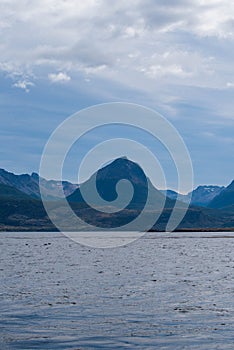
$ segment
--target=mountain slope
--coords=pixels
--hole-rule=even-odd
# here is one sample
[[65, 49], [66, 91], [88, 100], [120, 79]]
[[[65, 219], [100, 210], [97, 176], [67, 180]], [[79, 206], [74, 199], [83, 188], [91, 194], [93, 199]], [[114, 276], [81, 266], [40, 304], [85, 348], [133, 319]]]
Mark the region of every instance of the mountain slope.
[[9, 199], [16, 199], [27, 200], [31, 199], [31, 197], [15, 188], [14, 187], [3, 184], [0, 184], [0, 199], [1, 201]]
[[[168, 209], [174, 207], [175, 201], [164, 196], [160, 191], [155, 188], [146, 176], [140, 166], [125, 157], [115, 160], [99, 170], [84, 183], [71, 195], [67, 199], [73, 209], [82, 220], [99, 227], [121, 227], [131, 222], [139, 216], [145, 206], [148, 195], [148, 186], [150, 195], [148, 203], [148, 209], [147, 213], [144, 217], [145, 223], [141, 222], [141, 225], [147, 227], [148, 222], [154, 221], [157, 215], [164, 207]], [[131, 200], [127, 197], [127, 192], [123, 191], [119, 196], [116, 190], [120, 180], [128, 180], [131, 184], [133, 188], [133, 195]], [[102, 207], [94, 197], [93, 193], [96, 186], [100, 198], [108, 202], [103, 204], [104, 207], [120, 209], [118, 211], [105, 214], [101, 212]], [[89, 194], [91, 206], [85, 203], [82, 194], [83, 190]], [[84, 204], [87, 210], [77, 210], [77, 204]], [[135, 225], [135, 230], [140, 229], [138, 221]], [[120, 206], [113, 201], [120, 200]], [[182, 208], [185, 203], [181, 203]], [[127, 205], [121, 205], [123, 202]], [[92, 209], [95, 205], [96, 209]]]
[[222, 190], [220, 194], [216, 197], [209, 203], [209, 207], [212, 208], [216, 208], [220, 209], [227, 208], [233, 206], [234, 206], [234, 179], [227, 187]]
[[[7, 185], [13, 187], [30, 196], [34, 198], [40, 198], [39, 179], [39, 175], [35, 173], [29, 174], [16, 175], [5, 170], [0, 168], [0, 184]], [[78, 186], [67, 181], [63, 181], [61, 186], [61, 182], [54, 180], [47, 180], [42, 178], [42, 185], [46, 191], [48, 200], [51, 200], [60, 197], [61, 188], [63, 187], [64, 192], [66, 196], [71, 194]]]
[[223, 186], [206, 185], [202, 185], [200, 186], [199, 186], [191, 192], [190, 191], [187, 195], [179, 194], [175, 191], [171, 190], [165, 190], [161, 192], [165, 194], [165, 195], [172, 199], [176, 199], [178, 197], [179, 200], [186, 203], [191, 199], [190, 203], [192, 205], [205, 207], [217, 196], [218, 196], [225, 187]]
[[192, 191], [191, 196], [192, 194], [191, 200], [191, 204], [198, 206], [207, 206], [215, 197], [219, 195], [224, 188], [224, 186], [204, 185], [203, 186], [199, 186], [194, 190]]
[[9, 186], [13, 187], [30, 196], [35, 197], [39, 197], [39, 192], [38, 183], [32, 179], [30, 175], [26, 174], [18, 175], [8, 172], [4, 169], [0, 169], [0, 184], [8, 185]]
[[15, 231], [27, 230], [31, 231], [45, 229], [49, 230], [54, 229], [48, 218], [42, 203], [39, 199], [34, 199], [28, 195], [14, 188], [7, 185], [0, 184], [0, 229], [3, 230], [17, 230]]
[[165, 197], [161, 192], [155, 188], [146, 176], [140, 166], [125, 157], [115, 160], [106, 166], [100, 169], [88, 180], [84, 183], [80, 185], [80, 187], [69, 196], [66, 198], [70, 202], [76, 202], [80, 203], [84, 202], [81, 192], [83, 188], [92, 195], [92, 183], [96, 184], [96, 187], [99, 194], [105, 201], [109, 201], [111, 206], [111, 202], [117, 199], [118, 195], [116, 190], [116, 186], [120, 180], [127, 180], [131, 182], [134, 190], [132, 199], [126, 209], [141, 209], [144, 207], [148, 194], [148, 183], [151, 193], [152, 191], [152, 199], [150, 204], [156, 209], [158, 204], [165, 200], [166, 200], [166, 207], [173, 207], [175, 202], [175, 201]]

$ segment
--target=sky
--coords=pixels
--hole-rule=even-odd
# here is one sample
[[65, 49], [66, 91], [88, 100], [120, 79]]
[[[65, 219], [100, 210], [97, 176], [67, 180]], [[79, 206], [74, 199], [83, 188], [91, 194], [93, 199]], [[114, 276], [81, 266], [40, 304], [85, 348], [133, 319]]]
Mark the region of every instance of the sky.
[[[130, 0], [126, 1], [88, 0], [84, 1], [70, 0], [0, 0], [0, 78], [1, 168], [17, 173], [30, 173], [39, 169], [40, 159], [44, 146], [54, 129], [70, 115], [82, 109], [99, 103], [116, 102], [127, 102], [136, 103], [154, 109], [167, 118], [182, 136], [190, 153], [194, 169], [194, 186], [201, 184], [228, 185], [234, 178], [233, 156], [234, 136], [234, 3], [227, 0]], [[90, 146], [86, 141], [71, 153], [66, 173], [66, 179], [75, 180], [70, 167]], [[105, 130], [94, 137], [100, 141], [115, 133]], [[174, 188], [174, 174], [168, 178], [168, 187]]]

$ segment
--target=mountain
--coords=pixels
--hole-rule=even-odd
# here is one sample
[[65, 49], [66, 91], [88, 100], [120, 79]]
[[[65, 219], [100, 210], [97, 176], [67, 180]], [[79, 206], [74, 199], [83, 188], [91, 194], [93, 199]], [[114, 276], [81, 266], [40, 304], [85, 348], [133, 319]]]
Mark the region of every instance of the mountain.
[[55, 229], [49, 220], [46, 213], [42, 203], [39, 199], [35, 199], [13, 187], [4, 184], [0, 184], [0, 230], [8, 231], [9, 230], [23, 231], [28, 230], [28, 231], [41, 230], [50, 230]]
[[[174, 200], [167, 198], [158, 190], [154, 187], [149, 179], [148, 179], [139, 165], [125, 157], [114, 159], [114, 161], [100, 169], [94, 174], [84, 183], [79, 186], [71, 195], [67, 197], [68, 202], [75, 202], [82, 203], [84, 200], [81, 193], [83, 189], [92, 197], [92, 185], [95, 184], [100, 196], [106, 201], [112, 202], [116, 200], [118, 196], [116, 189], [117, 183], [121, 180], [126, 180], [130, 181], [133, 187], [133, 197], [126, 209], [141, 209], [144, 207], [148, 194], [148, 185], [152, 194], [152, 198], [150, 204], [156, 209], [158, 204], [165, 200], [166, 200], [166, 207], [174, 207]], [[124, 196], [124, 190], [122, 194]], [[124, 197], [123, 202], [125, 202]]]
[[220, 194], [220, 193], [224, 188], [224, 186], [206, 185], [202, 185], [204, 186], [198, 186], [196, 189], [192, 191], [191, 196], [192, 194], [191, 200], [191, 204], [197, 206], [207, 206], [214, 198]]
[[206, 207], [216, 196], [218, 196], [225, 187], [224, 186], [206, 185], [202, 185], [200, 186], [199, 186], [191, 192], [190, 191], [187, 195], [179, 194], [175, 191], [171, 190], [166, 190], [162, 191], [165, 195], [172, 199], [176, 199], [178, 197], [179, 200], [186, 203], [188, 202], [191, 197], [191, 205], [198, 206]]
[[[147, 223], [149, 218], [155, 219], [155, 213], [161, 216], [154, 225], [153, 230], [164, 231], [173, 209], [177, 193], [169, 190], [166, 195], [174, 195], [173, 199], [168, 198], [153, 186], [139, 165], [124, 157], [117, 159], [100, 169], [72, 193], [67, 196], [67, 200], [74, 211], [85, 223], [77, 229], [84, 230], [88, 229], [87, 223], [102, 228], [121, 229], [122, 226], [131, 222], [138, 217], [144, 207], [148, 192], [149, 185], [151, 196], [150, 203], [145, 219]], [[0, 169], [0, 230], [9, 231], [55, 231], [56, 229], [50, 221], [38, 194], [38, 186], [39, 176], [35, 172], [31, 175], [15, 175]], [[234, 181], [228, 187], [223, 189], [217, 197], [211, 201], [211, 208], [190, 206], [184, 218], [177, 229], [182, 230], [205, 230], [220, 229], [231, 230], [234, 226], [234, 205], [233, 201]], [[52, 210], [54, 215], [61, 217], [64, 227], [70, 231], [74, 229], [70, 224], [70, 217], [66, 215], [63, 201], [50, 197], [52, 193], [61, 188], [61, 184], [57, 181], [42, 180], [48, 194], [48, 204]], [[213, 196], [217, 186], [202, 186], [194, 191], [198, 193], [197, 198], [201, 202], [200, 197], [209, 193]], [[97, 188], [99, 195], [105, 202], [98, 203], [94, 197], [94, 188]], [[88, 195], [91, 206], [84, 201], [82, 195], [84, 189]], [[132, 184], [132, 197], [128, 198], [127, 185]], [[67, 186], [68, 193], [72, 186], [69, 182], [63, 182], [63, 186]], [[165, 207], [160, 215], [159, 210], [165, 199]], [[183, 210], [184, 203], [180, 202], [178, 211]], [[130, 229], [142, 230], [138, 224]], [[111, 211], [101, 210], [104, 206]], [[121, 179], [123, 187], [118, 187]], [[12, 182], [13, 186], [8, 186]], [[120, 197], [123, 201], [118, 201]]]
[[[101, 169], [98, 173], [99, 190], [104, 199], [112, 201], [113, 199], [117, 197], [117, 193], [113, 192], [113, 188], [119, 179], [124, 179], [125, 174], [128, 173], [127, 178], [131, 183], [141, 187], [141, 192], [137, 191], [135, 198], [136, 202], [144, 202], [143, 188], [146, 188], [146, 178], [134, 164], [134, 163], [124, 157], [122, 157], [111, 163], [111, 167], [107, 166]], [[4, 184], [13, 187], [34, 198], [40, 198], [39, 181], [39, 176], [37, 173], [16, 175], [3, 169], [0, 169], [0, 184]], [[192, 195], [191, 202], [192, 205], [201, 206], [206, 206], [225, 188], [220, 186], [205, 185], [203, 186], [198, 186], [197, 188], [187, 195], [179, 194], [175, 191], [169, 190], [161, 191], [162, 194], [174, 201], [177, 197], [182, 202], [187, 203], [190, 195]], [[82, 202], [83, 200], [79, 190], [72, 195], [79, 186], [79, 185], [66, 181], [62, 181], [62, 186], [60, 181], [52, 180], [48, 180], [41, 178], [41, 183], [45, 190], [48, 200], [53, 200], [61, 197], [61, 191], [62, 187], [66, 197], [72, 202]], [[167, 200], [167, 205], [171, 206], [173, 203]], [[150, 187], [154, 187], [149, 180], [148, 179]], [[159, 193], [157, 193], [157, 197], [159, 197]]]
[[229, 209], [234, 207], [234, 179], [228, 186], [221, 191], [219, 195], [214, 198], [209, 204], [209, 207], [212, 208], [225, 209]]
[[189, 201], [189, 193], [188, 195], [184, 195], [177, 192], [173, 190], [168, 189], [166, 190], [161, 190], [162, 193], [169, 198], [173, 200], [177, 200], [177, 199], [182, 202], [184, 203], [188, 203]]
[[[13, 187], [26, 194], [34, 198], [40, 198], [39, 179], [39, 175], [35, 173], [29, 174], [16, 175], [3, 169], [0, 169], [0, 184], [7, 185]], [[60, 197], [61, 186], [63, 187], [65, 195], [67, 196], [73, 192], [78, 186], [78, 185], [65, 181], [61, 182], [53, 180], [48, 180], [41, 178], [42, 182], [42, 187], [43, 185], [48, 195], [48, 200], [51, 200]]]
[[[52, 180], [47, 180], [41, 177], [40, 179], [41, 183], [41, 186], [43, 186], [47, 195], [51, 199], [56, 198], [60, 198], [61, 196], [61, 191], [62, 189], [66, 197], [68, 196], [75, 191], [78, 187], [78, 185], [67, 181], [62, 181], [62, 184], [60, 181]], [[31, 177], [38, 185], [39, 183], [39, 176], [37, 173], [33, 173], [32, 172]]]
[[[72, 208], [79, 216], [82, 220], [96, 226], [105, 227], [117, 227], [125, 225], [133, 221], [144, 208], [148, 194], [148, 185], [150, 190], [149, 210], [149, 217], [156, 216], [152, 213], [162, 208], [165, 200], [165, 207], [169, 208], [173, 208], [175, 201], [165, 197], [160, 191], [155, 188], [146, 176], [140, 166], [125, 157], [122, 157], [115, 160], [99, 170], [94, 174], [92, 176], [67, 198]], [[131, 184], [133, 188], [133, 196], [129, 201], [127, 188], [124, 190], [128, 183], [123, 184], [123, 191], [119, 196], [116, 190], [116, 186], [120, 180], [128, 180]], [[102, 206], [110, 208], [115, 208], [120, 209], [117, 213], [105, 214], [101, 213], [101, 208]], [[81, 193], [84, 191], [90, 199], [91, 206], [85, 203]], [[98, 197], [108, 202], [103, 204], [98, 201], [94, 195], [94, 188], [97, 187]], [[77, 209], [77, 204], [82, 204], [86, 205], [86, 210]], [[97, 209], [93, 209], [94, 205]]]
[[29, 174], [16, 175], [7, 171], [3, 169], [0, 169], [0, 184], [8, 185], [9, 186], [13, 187], [26, 194], [33, 197], [39, 197], [39, 192], [38, 183], [32, 179], [32, 178]]
[[1, 201], [9, 199], [20, 199], [22, 200], [31, 199], [31, 197], [22, 192], [15, 188], [7, 185], [1, 184], [0, 185], [0, 199]]

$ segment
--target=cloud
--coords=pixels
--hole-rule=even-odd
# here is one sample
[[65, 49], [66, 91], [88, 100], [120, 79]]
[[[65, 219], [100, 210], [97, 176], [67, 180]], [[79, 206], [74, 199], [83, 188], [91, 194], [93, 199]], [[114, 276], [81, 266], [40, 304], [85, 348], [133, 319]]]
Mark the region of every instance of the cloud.
[[[3, 64], [7, 62], [26, 70], [36, 66], [50, 65], [55, 67], [68, 66], [74, 69], [82, 70], [88, 67], [93, 67], [104, 65], [117, 69], [126, 66], [133, 69], [128, 55], [137, 52], [135, 59], [139, 65], [143, 65], [144, 61], [149, 61], [155, 53], [163, 54], [170, 46], [172, 51], [184, 51], [185, 46], [191, 49], [193, 45], [185, 42], [184, 34], [202, 38], [213, 37], [234, 38], [234, 28], [232, 16], [234, 5], [226, 0], [222, 1], [215, 0], [205, 1], [181, 0], [177, 1], [167, 0], [141, 0], [135, 1], [131, 0], [126, 3], [120, 1], [113, 5], [107, 0], [95, 1], [91, 0], [81, 3], [74, 0], [67, 1], [61, 0], [41, 0], [40, 4], [35, 1], [30, 2], [23, 0], [19, 3], [15, 0], [3, 2], [0, 6], [0, 12], [1, 22], [5, 24], [0, 29], [2, 33], [1, 49], [2, 53], [1, 58]], [[205, 54], [205, 50], [197, 50], [202, 58]], [[191, 50], [187, 50], [187, 55], [193, 54]], [[30, 30], [30, 36], [26, 35]]]
[[227, 82], [226, 87], [229, 88], [234, 88], [234, 83], [232, 82]]
[[71, 80], [71, 77], [65, 73], [61, 72], [60, 72], [56, 74], [53, 73], [49, 74], [48, 75], [49, 80], [53, 83], [62, 83], [67, 82]]
[[[131, 90], [144, 97], [145, 101], [160, 105], [160, 101], [166, 110], [178, 109], [175, 104], [161, 101], [178, 100], [188, 100], [196, 104], [196, 94], [187, 90], [193, 88], [197, 94], [198, 89], [220, 90], [230, 88], [234, 79], [233, 68], [234, 44], [234, 3], [227, 0], [135, 0], [112, 2], [105, 0], [89, 0], [81, 2], [74, 0], [52, 0], [30, 1], [5, 0], [0, 3], [0, 32], [1, 36], [0, 51], [0, 70], [12, 79], [14, 85], [22, 88], [27, 79], [35, 84], [42, 79], [55, 83], [64, 83], [70, 80], [89, 81], [96, 82], [96, 93], [101, 94], [104, 99], [116, 94], [110, 91], [116, 85], [124, 91]], [[106, 90], [100, 88], [100, 81], [105, 81]]]
[[25, 92], [29, 93], [28, 92], [30, 91], [29, 87], [35, 86], [33, 85], [35, 84], [29, 81], [24, 80], [20, 80], [16, 82], [13, 85], [14, 87], [25, 90]]

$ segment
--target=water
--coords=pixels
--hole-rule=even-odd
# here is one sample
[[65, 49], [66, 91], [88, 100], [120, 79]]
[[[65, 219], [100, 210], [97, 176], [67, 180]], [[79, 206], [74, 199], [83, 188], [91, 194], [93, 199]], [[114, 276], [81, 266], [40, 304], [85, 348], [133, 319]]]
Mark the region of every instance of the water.
[[95, 249], [82, 246], [57, 233], [0, 233], [1, 257], [1, 275], [0, 298], [1, 326], [0, 349], [127, 349], [233, 349], [234, 299], [234, 233], [204, 234], [193, 233], [185, 234], [160, 234], [150, 233], [137, 241], [126, 246], [109, 249]]

